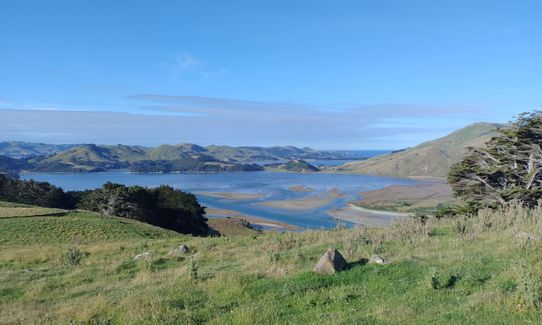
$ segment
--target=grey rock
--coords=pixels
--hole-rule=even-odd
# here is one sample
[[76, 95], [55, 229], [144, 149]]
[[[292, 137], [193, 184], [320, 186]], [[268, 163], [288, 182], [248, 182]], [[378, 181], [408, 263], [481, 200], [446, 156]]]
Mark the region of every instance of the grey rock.
[[189, 250], [188, 246], [184, 245], [180, 245], [182, 246], [177, 246], [172, 248], [169, 253], [171, 255], [178, 255], [185, 254], [189, 252]]
[[372, 255], [369, 261], [369, 263], [373, 263], [377, 264], [382, 265], [386, 264], [386, 262], [381, 256], [374, 254], [376, 255]]
[[314, 268], [313, 271], [319, 274], [333, 274], [341, 271], [345, 269], [347, 265], [347, 263], [343, 256], [334, 248], [329, 248], [323, 255], [318, 262]]
[[134, 260], [138, 260], [142, 259], [147, 260], [151, 260], [154, 255], [152, 252], [145, 252], [138, 254], [134, 256]]

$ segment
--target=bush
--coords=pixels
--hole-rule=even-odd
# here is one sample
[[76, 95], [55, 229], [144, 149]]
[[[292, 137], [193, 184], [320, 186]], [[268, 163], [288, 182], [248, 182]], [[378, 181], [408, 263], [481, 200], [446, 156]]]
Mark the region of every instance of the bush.
[[68, 252], [64, 254], [64, 260], [65, 264], [71, 266], [75, 266], [80, 264], [84, 256], [84, 255], [77, 247], [73, 247], [68, 249]]

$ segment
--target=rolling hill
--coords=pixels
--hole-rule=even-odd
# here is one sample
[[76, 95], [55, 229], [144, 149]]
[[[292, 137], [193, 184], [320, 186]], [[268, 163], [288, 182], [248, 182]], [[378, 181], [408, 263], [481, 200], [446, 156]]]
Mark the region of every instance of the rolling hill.
[[[185, 172], [190, 171], [201, 172], [234, 171], [246, 171], [263, 170], [260, 166], [254, 165], [253, 161], [280, 161], [302, 159], [347, 159], [352, 157], [345, 153], [326, 151], [320, 151], [309, 148], [299, 148], [291, 146], [279, 147], [252, 147], [210, 146], [204, 147], [194, 144], [182, 143], [175, 145], [164, 144], [157, 147], [130, 146], [126, 145], [103, 145], [87, 144], [71, 147], [66, 150], [36, 157], [29, 158], [24, 169], [35, 171], [56, 172], [92, 172], [116, 169], [129, 168], [133, 171], [142, 172]], [[19, 147], [31, 147], [35, 144], [20, 143]], [[12, 151], [11, 155], [17, 155], [17, 151]]]
[[436, 177], [440, 178], [446, 176], [451, 165], [461, 160], [469, 147], [479, 147], [489, 140], [492, 136], [496, 135], [496, 129], [503, 125], [487, 123], [475, 123], [441, 138], [431, 141], [423, 143], [415, 147], [402, 151], [390, 154], [374, 157], [367, 160], [348, 163], [337, 167], [336, 171], [355, 173], [386, 176], [409, 177]]
[[27, 158], [45, 155], [49, 155], [76, 147], [80, 146], [80, 144], [56, 144], [34, 143], [29, 143], [18, 141], [6, 141], [4, 142], [0, 142], [0, 155], [18, 159], [21, 158]]

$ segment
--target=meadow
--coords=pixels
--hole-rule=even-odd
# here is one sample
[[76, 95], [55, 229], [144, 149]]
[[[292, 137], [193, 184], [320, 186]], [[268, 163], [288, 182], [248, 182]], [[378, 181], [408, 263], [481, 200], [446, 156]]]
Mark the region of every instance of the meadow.
[[[182, 235], [135, 221], [83, 212], [71, 212], [62, 216], [1, 218], [0, 225], [0, 324], [34, 323], [111, 324], [125, 323], [148, 324], [267, 324], [271, 323], [376, 324], [439, 324], [446, 323], [539, 324], [542, 320], [542, 244], [542, 209], [527, 210], [518, 206], [497, 211], [481, 211], [477, 217], [447, 219], [408, 219], [382, 229], [344, 228], [298, 232], [255, 232], [206, 238]], [[349, 263], [348, 269], [333, 275], [316, 275], [310, 270], [328, 247], [337, 247]], [[385, 266], [366, 262], [375, 252], [386, 260]], [[188, 253], [170, 254], [171, 247], [188, 245]], [[136, 260], [134, 255], [150, 251], [153, 255]]]

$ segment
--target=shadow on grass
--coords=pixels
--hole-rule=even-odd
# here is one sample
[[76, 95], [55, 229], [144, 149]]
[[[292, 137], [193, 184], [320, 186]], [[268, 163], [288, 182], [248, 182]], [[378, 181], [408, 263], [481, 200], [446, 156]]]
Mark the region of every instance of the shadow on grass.
[[346, 264], [345, 271], [348, 270], [349, 270], [355, 267], [360, 266], [366, 265], [369, 261], [367, 258], [363, 258], [357, 261], [351, 262], [350, 262]]

